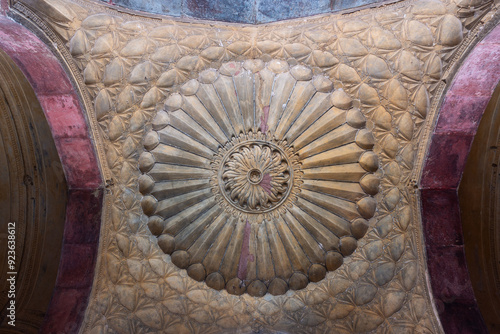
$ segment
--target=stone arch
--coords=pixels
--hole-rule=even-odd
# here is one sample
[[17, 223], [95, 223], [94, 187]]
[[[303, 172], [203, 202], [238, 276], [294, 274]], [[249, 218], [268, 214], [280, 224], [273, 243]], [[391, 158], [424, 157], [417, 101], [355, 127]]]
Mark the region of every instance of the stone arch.
[[102, 180], [98, 162], [89, 133], [86, 118], [72, 83], [57, 59], [43, 42], [27, 29], [5, 17], [0, 17], [0, 47], [13, 61], [25, 76], [32, 88], [47, 120], [64, 172], [67, 184], [67, 202], [65, 210], [64, 227], [61, 255], [55, 286], [40, 332], [44, 333], [61, 332], [77, 332], [82, 322], [91, 290], [94, 274], [99, 238], [103, 197]]
[[476, 45], [462, 64], [444, 98], [430, 144], [419, 187], [421, 194], [422, 223], [426, 240], [427, 263], [433, 297], [444, 330], [448, 333], [468, 332], [473, 333], [483, 333], [487, 330], [475, 298], [466, 262], [458, 196], [458, 189], [473, 140], [486, 107], [500, 79], [500, 63], [497, 58], [500, 51], [500, 26], [496, 26], [481, 42]]

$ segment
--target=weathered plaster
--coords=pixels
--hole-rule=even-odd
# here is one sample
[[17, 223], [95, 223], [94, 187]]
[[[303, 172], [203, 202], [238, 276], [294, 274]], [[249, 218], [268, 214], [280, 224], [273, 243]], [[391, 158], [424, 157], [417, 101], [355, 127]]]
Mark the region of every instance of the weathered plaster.
[[78, 330], [84, 315], [93, 281], [101, 219], [103, 190], [100, 171], [84, 114], [74, 88], [59, 61], [42, 41], [24, 27], [0, 15], [0, 46], [15, 62], [23, 72], [37, 95], [52, 133], [68, 184], [68, 202], [66, 210], [62, 251], [58, 275], [51, 303], [45, 318], [45, 323], [42, 332], [49, 333], [57, 333]]
[[426, 243], [428, 269], [431, 280], [431, 285], [437, 308], [443, 327], [447, 333], [487, 333], [476, 303], [466, 264], [457, 190], [465, 167], [465, 163], [482, 115], [500, 79], [500, 27], [497, 26], [477, 44], [464, 61], [454, 78], [441, 107], [437, 124], [433, 133], [427, 159], [423, 171], [421, 183], [422, 218]]

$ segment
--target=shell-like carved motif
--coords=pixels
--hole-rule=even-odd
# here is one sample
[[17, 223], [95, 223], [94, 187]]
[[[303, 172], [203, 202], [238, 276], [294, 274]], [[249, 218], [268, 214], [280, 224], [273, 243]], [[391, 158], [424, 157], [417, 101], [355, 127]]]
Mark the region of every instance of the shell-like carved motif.
[[189, 276], [217, 290], [224, 288], [230, 293], [239, 295], [246, 292], [257, 297], [269, 293], [277, 295], [304, 288], [308, 283], [321, 281], [328, 271], [337, 269], [342, 263], [342, 258], [356, 251], [357, 241], [367, 232], [368, 220], [376, 213], [376, 201], [371, 197], [378, 192], [378, 158], [371, 150], [374, 144], [373, 134], [365, 127], [366, 119], [343, 90], [334, 90], [334, 84], [326, 77], [319, 75], [313, 76], [310, 68], [300, 65], [291, 68], [285, 61], [273, 60], [266, 64], [259, 60], [224, 63], [219, 70], [210, 69], [200, 73], [199, 78], [189, 81], [176, 93], [169, 96], [162, 111], [158, 112], [152, 123], [152, 130], [144, 136], [144, 152], [139, 158], [140, 169], [139, 188], [143, 196], [142, 209], [149, 217], [149, 226], [152, 233], [158, 236], [158, 244], [179, 268], [186, 269]]

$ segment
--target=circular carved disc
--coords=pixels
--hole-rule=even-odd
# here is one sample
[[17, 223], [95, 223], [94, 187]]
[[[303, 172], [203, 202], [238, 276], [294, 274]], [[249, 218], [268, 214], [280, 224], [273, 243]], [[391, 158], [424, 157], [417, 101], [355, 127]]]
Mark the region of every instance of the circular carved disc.
[[296, 290], [323, 279], [327, 270], [336, 270], [342, 263], [342, 256], [347, 256], [356, 250], [356, 239], [366, 234], [367, 220], [375, 214], [376, 202], [371, 196], [376, 194], [378, 187], [376, 172], [378, 168], [377, 156], [371, 151], [373, 135], [365, 126], [366, 120], [345, 92], [333, 89], [333, 83], [326, 77], [309, 75], [311, 70], [301, 65], [291, 68], [286, 62], [274, 60], [255, 71], [252, 61], [225, 63], [218, 70], [210, 69], [200, 73], [199, 79], [187, 82], [178, 93], [171, 94], [165, 102], [165, 110], [159, 112], [153, 121], [154, 129], [145, 135], [144, 152], [139, 160], [143, 175], [139, 179], [139, 188], [144, 196], [142, 206], [145, 214], [149, 215], [152, 232], [159, 237], [159, 247], [172, 256], [172, 262], [181, 268], [187, 268], [189, 275], [215, 289], [224, 289], [233, 294], [247, 293], [258, 298], [266, 293], [283, 294], [290, 288]]
[[243, 134], [229, 142], [216, 156], [213, 163], [214, 176], [212, 180], [212, 185], [220, 204], [228, 212], [251, 222], [260, 223], [266, 218], [272, 217], [271, 213], [275, 211], [283, 212], [284, 208], [277, 210], [282, 206], [295, 200], [301, 180], [301, 172], [299, 167], [298, 158], [290, 147], [283, 142], [278, 143], [270, 137], [259, 132], [257, 133], [250, 132], [247, 134]]

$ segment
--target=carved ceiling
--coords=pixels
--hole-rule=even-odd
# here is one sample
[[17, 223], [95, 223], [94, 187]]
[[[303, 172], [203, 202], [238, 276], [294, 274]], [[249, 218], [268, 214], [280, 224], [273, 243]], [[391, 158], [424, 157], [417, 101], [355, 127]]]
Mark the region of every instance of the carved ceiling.
[[418, 198], [414, 188], [418, 180], [427, 143], [446, 79], [485, 22], [496, 12], [491, 1], [405, 1], [375, 10], [367, 10], [348, 15], [330, 15], [259, 26], [184, 21], [120, 12], [85, 1], [25, 1], [14, 4], [19, 16], [35, 22], [58, 47], [77, 83], [88, 114], [107, 186], [98, 267], [91, 300], [82, 331], [92, 333], [212, 333], [287, 332], [291, 333], [416, 332], [437, 333], [442, 331], [433, 308], [427, 284]]
[[246, 291], [252, 296], [264, 296], [268, 290], [272, 295], [282, 295], [290, 288], [296, 290], [304, 288], [310, 281], [317, 282], [324, 278], [327, 270], [336, 270], [342, 263], [343, 256], [352, 254], [375, 212], [377, 202], [368, 194], [375, 195], [378, 191], [379, 178], [371, 173], [378, 171], [378, 158], [372, 150], [375, 140], [371, 132], [365, 128], [366, 119], [344, 90], [334, 90], [333, 82], [323, 75], [313, 76], [311, 68], [301, 65], [290, 67], [286, 61], [273, 60], [266, 64], [261, 59], [224, 63], [219, 70], [209, 69], [201, 72], [199, 78], [188, 81], [165, 101], [165, 110], [159, 111], [152, 122], [152, 130], [146, 134], [143, 142], [146, 151], [139, 156], [139, 167], [144, 174], [139, 179], [143, 210], [149, 217], [150, 230], [159, 236], [159, 246], [179, 268], [186, 268], [189, 276], [217, 290], [225, 286], [230, 293], [240, 295]]

